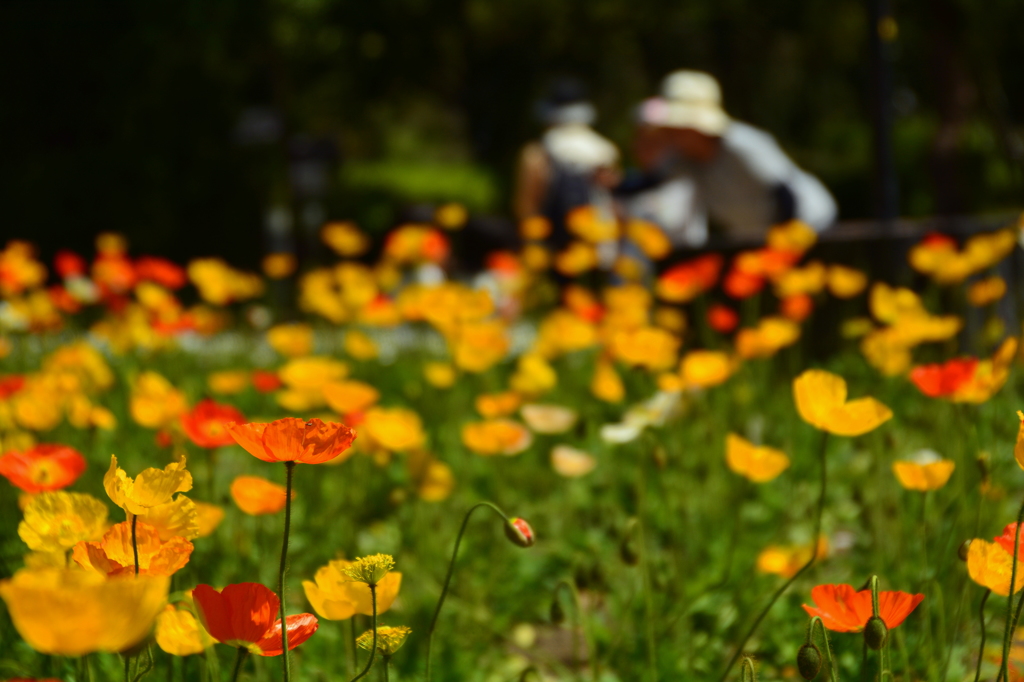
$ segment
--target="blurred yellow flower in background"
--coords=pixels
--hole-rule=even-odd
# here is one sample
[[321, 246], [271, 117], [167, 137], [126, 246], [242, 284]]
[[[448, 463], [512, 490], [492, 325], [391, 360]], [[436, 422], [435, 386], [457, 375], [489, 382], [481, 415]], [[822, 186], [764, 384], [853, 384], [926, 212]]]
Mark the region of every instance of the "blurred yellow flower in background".
[[294, 254], [285, 252], [268, 254], [262, 259], [261, 266], [264, 273], [269, 279], [282, 279], [290, 276], [296, 271], [298, 263]]
[[684, 386], [688, 388], [709, 388], [723, 383], [735, 372], [739, 365], [738, 361], [725, 352], [721, 351], [701, 350], [694, 350], [685, 355], [680, 364], [680, 373]]
[[18, 526], [18, 534], [31, 550], [43, 552], [67, 551], [80, 541], [96, 539], [102, 535], [106, 527], [108, 511], [103, 502], [87, 494], [62, 491], [49, 491], [34, 495], [25, 509], [23, 519]]
[[[260, 515], [275, 514], [284, 508], [286, 501], [286, 488], [267, 479], [255, 476], [238, 476], [232, 482], [230, 489], [231, 497], [240, 510], [247, 514], [255, 516]], [[292, 490], [292, 499], [294, 499], [296, 492]]]
[[892, 417], [892, 411], [874, 398], [868, 397], [847, 401], [847, 385], [843, 378], [825, 371], [812, 369], [802, 373], [793, 381], [793, 392], [798, 411], [803, 420], [820, 429], [836, 435], [847, 436], [857, 436], [870, 432]]
[[513, 390], [499, 393], [481, 394], [476, 397], [474, 405], [478, 413], [485, 418], [493, 418], [507, 416], [513, 414], [520, 407], [522, 400], [521, 396]]
[[579, 416], [577, 411], [567, 407], [556, 405], [534, 404], [526, 404], [520, 410], [521, 416], [529, 428], [536, 433], [545, 434], [554, 434], [563, 433], [575, 426]]
[[307, 356], [313, 352], [314, 334], [311, 325], [300, 323], [290, 323], [275, 326], [266, 331], [266, 339], [270, 346], [281, 355], [294, 358]]
[[426, 438], [419, 415], [415, 411], [405, 408], [394, 408], [374, 407], [366, 412], [365, 419], [357, 428], [359, 435], [367, 437], [373, 444], [393, 452], [401, 452], [419, 448], [424, 445]]
[[830, 265], [827, 274], [827, 286], [832, 295], [841, 299], [850, 299], [860, 294], [867, 288], [868, 278], [864, 272], [841, 265]]
[[215, 642], [191, 611], [184, 609], [179, 609], [169, 603], [158, 615], [156, 621], [155, 640], [161, 650], [174, 656], [184, 656], [201, 653], [206, 649], [212, 646]]
[[149, 428], [163, 428], [177, 421], [180, 415], [189, 409], [183, 393], [172, 385], [165, 377], [153, 371], [145, 371], [138, 375], [132, 384], [129, 407], [132, 417], [139, 425]]
[[757, 446], [736, 434], [730, 432], [726, 438], [726, 461], [729, 469], [755, 483], [763, 483], [771, 481], [783, 472], [790, 464], [789, 458], [782, 451], [766, 446]]
[[515, 391], [525, 396], [536, 397], [551, 390], [557, 386], [558, 380], [557, 374], [553, 367], [538, 353], [528, 353], [521, 356], [517, 362], [516, 370], [509, 380], [510, 387]]
[[590, 386], [591, 393], [600, 400], [610, 403], [619, 403], [623, 401], [625, 396], [625, 386], [620, 376], [611, 361], [604, 359], [599, 359], [596, 363]]
[[373, 386], [363, 382], [352, 380], [344, 380], [326, 384], [323, 388], [323, 394], [329, 407], [340, 415], [363, 412], [372, 406], [379, 400], [380, 394]]
[[1001, 277], [997, 276], [993, 276], [988, 278], [980, 280], [972, 284], [968, 289], [967, 298], [971, 305], [978, 307], [986, 306], [995, 302], [1002, 298], [1006, 294], [1007, 288], [1006, 281]]
[[[778, 575], [785, 578], [791, 578], [810, 560], [813, 548], [809, 545], [783, 546], [772, 545], [765, 548], [758, 556], [756, 566], [759, 572]], [[820, 536], [817, 545], [816, 558], [820, 560], [828, 556], [829, 550], [829, 544], [826, 536]]]
[[426, 362], [423, 368], [424, 377], [431, 386], [441, 389], [449, 388], [454, 384], [457, 377], [455, 368], [450, 363], [442, 362]]
[[332, 222], [325, 225], [321, 231], [321, 240], [338, 255], [344, 258], [356, 257], [366, 252], [371, 244], [369, 238], [359, 230], [355, 224], [350, 222]]
[[559, 475], [569, 478], [576, 478], [586, 475], [595, 469], [598, 461], [588, 453], [576, 448], [566, 445], [558, 445], [551, 449], [550, 458], [552, 467]]
[[909, 460], [895, 461], [892, 466], [893, 471], [901, 486], [908, 490], [926, 492], [938, 489], [946, 485], [955, 468], [955, 461], [941, 458], [938, 454], [931, 450], [921, 450]]
[[463, 425], [462, 433], [462, 442], [470, 450], [477, 454], [485, 456], [501, 455], [510, 456], [518, 454], [527, 448], [532, 442], [532, 433], [524, 426], [510, 419], [495, 419]]
[[250, 373], [244, 370], [224, 370], [226, 371], [211, 372], [207, 378], [207, 386], [211, 392], [223, 395], [232, 395], [240, 393], [246, 389], [250, 383]]

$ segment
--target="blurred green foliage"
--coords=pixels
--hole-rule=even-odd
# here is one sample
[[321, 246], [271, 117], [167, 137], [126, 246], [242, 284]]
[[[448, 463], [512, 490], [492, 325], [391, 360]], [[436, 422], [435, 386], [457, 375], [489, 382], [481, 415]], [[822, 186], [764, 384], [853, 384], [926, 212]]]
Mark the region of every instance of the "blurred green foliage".
[[[12, 0], [0, 6], [0, 76], [4, 89], [0, 120], [6, 145], [0, 163], [4, 234], [83, 249], [100, 229], [128, 232], [137, 248], [178, 258], [217, 252], [251, 266], [263, 249], [257, 235], [270, 202], [289, 198], [285, 143], [241, 147], [231, 136], [244, 109], [260, 105], [280, 112], [286, 132], [332, 139], [341, 160], [326, 197], [328, 217], [354, 217], [373, 229], [387, 228], [400, 202], [460, 200], [478, 211], [506, 213], [511, 172], [518, 147], [538, 131], [531, 106], [554, 74], [576, 74], [588, 82], [601, 115], [598, 127], [628, 150], [635, 103], [655, 93], [662, 75], [681, 66], [710, 70], [722, 80], [728, 112], [774, 133], [797, 161], [822, 178], [836, 194], [844, 218], [870, 217], [872, 172], [867, 2], [852, 0], [717, 1], [543, 0], [243, 0], [62, 1]], [[895, 144], [903, 215], [997, 211], [1018, 205], [1024, 179], [1021, 171], [1024, 76], [1017, 66], [1024, 58], [1024, 4], [1011, 0], [940, 0], [895, 3]]]

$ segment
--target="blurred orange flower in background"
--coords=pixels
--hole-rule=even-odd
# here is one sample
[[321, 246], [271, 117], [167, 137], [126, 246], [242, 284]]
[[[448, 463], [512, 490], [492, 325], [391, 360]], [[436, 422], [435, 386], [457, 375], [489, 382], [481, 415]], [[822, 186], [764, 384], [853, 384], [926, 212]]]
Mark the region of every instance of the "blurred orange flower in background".
[[[230, 487], [230, 493], [237, 506], [245, 513], [251, 515], [263, 515], [277, 513], [284, 508], [286, 501], [286, 488], [261, 477], [251, 476], [238, 476], [233, 481]], [[293, 490], [291, 499], [295, 499], [295, 491]]]

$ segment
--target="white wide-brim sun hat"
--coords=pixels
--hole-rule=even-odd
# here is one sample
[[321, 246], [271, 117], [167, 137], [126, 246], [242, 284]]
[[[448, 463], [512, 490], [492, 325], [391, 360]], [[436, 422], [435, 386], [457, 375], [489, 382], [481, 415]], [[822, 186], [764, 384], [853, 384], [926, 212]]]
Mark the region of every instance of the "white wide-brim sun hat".
[[638, 116], [643, 123], [665, 127], [693, 129], [710, 136], [720, 136], [729, 125], [729, 118], [721, 106], [721, 92], [717, 81], [709, 74], [695, 71], [681, 70], [669, 74], [663, 82], [661, 97], [650, 98], [641, 103]]

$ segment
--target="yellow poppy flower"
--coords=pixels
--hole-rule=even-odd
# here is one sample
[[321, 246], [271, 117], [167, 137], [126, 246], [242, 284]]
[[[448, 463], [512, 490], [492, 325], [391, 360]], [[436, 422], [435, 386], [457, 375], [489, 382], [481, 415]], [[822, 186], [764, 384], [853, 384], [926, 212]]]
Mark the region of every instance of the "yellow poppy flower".
[[598, 264], [598, 256], [597, 251], [592, 245], [579, 241], [572, 241], [567, 248], [555, 256], [554, 264], [557, 271], [567, 277], [574, 277], [592, 269]]
[[422, 447], [426, 438], [419, 415], [414, 411], [404, 408], [392, 408], [374, 407], [367, 411], [364, 421], [356, 427], [359, 435], [364, 436], [374, 444], [392, 452], [408, 451]]
[[499, 393], [483, 394], [477, 396], [474, 402], [475, 408], [480, 415], [485, 418], [493, 418], [507, 416], [512, 414], [520, 407], [522, 400], [520, 395], [513, 391]]
[[432, 459], [425, 464], [419, 477], [417, 488], [417, 493], [422, 500], [429, 502], [441, 501], [450, 496], [455, 484], [455, 479], [451, 468], [443, 462]]
[[947, 483], [955, 468], [955, 461], [940, 458], [933, 450], [922, 450], [911, 461], [897, 461], [892, 464], [893, 471], [901, 486], [908, 490], [926, 492], [939, 489]]
[[812, 295], [819, 293], [825, 286], [827, 282], [827, 271], [825, 265], [818, 261], [814, 261], [801, 268], [792, 268], [775, 279], [774, 288], [777, 297], [782, 298], [803, 294]]
[[983, 307], [995, 302], [1002, 298], [1006, 294], [1007, 286], [1006, 282], [1002, 277], [994, 276], [973, 283], [969, 288], [967, 294], [967, 298], [971, 305], [978, 307]]
[[344, 345], [345, 353], [356, 360], [367, 361], [375, 358], [379, 355], [379, 350], [376, 343], [365, 333], [357, 330], [350, 330], [345, 334]]
[[369, 238], [361, 232], [355, 224], [350, 222], [332, 222], [324, 226], [321, 232], [321, 240], [338, 255], [346, 258], [359, 256], [369, 248], [370, 242]]
[[[1011, 583], [1012, 565], [1012, 555], [999, 544], [981, 539], [972, 539], [968, 550], [967, 567], [969, 575], [974, 582], [993, 591], [997, 595], [1008, 597]], [[1024, 585], [1024, 570], [1018, 569], [1014, 592], [1019, 592]]]
[[726, 439], [726, 461], [730, 470], [756, 483], [764, 483], [772, 480], [789, 467], [790, 460], [782, 451], [766, 446], [757, 446], [736, 434], [730, 433]]
[[518, 454], [527, 448], [532, 442], [532, 434], [527, 428], [517, 422], [507, 419], [496, 419], [464, 425], [462, 431], [462, 442], [469, 449], [477, 454], [484, 456], [502, 455], [509, 456]]
[[163, 376], [153, 371], [141, 372], [132, 384], [129, 407], [132, 417], [139, 425], [149, 428], [163, 428], [176, 421], [178, 417], [189, 408], [183, 393], [177, 389]]
[[721, 351], [701, 350], [694, 350], [686, 354], [680, 363], [680, 371], [685, 387], [702, 388], [709, 388], [720, 384], [727, 380], [736, 370], [739, 364], [736, 359]]
[[454, 385], [457, 377], [456, 370], [450, 363], [440, 362], [429, 362], [424, 365], [424, 377], [429, 384], [435, 388], [444, 389], [449, 388]]
[[223, 508], [217, 505], [203, 502], [194, 502], [196, 514], [197, 533], [196, 537], [206, 537], [212, 535], [225, 516], [225, 512]]
[[385, 657], [393, 656], [403, 645], [407, 637], [411, 632], [411, 628], [404, 626], [379, 626], [376, 631], [369, 630], [360, 635], [356, 640], [356, 644], [360, 648], [368, 651], [374, 647], [374, 641], [378, 653]]
[[591, 393], [600, 400], [611, 403], [621, 403], [625, 396], [625, 387], [621, 378], [610, 361], [602, 359], [597, 361], [590, 387]]
[[104, 477], [104, 487], [110, 499], [128, 513], [145, 517], [152, 508], [171, 502], [175, 493], [189, 491], [192, 487], [192, 476], [185, 468], [186, 462], [184, 457], [167, 465], [164, 469], [150, 468], [145, 469], [135, 478], [128, 477], [125, 471], [118, 467], [116, 456], [112, 455], [110, 467]]
[[761, 318], [756, 328], [744, 328], [737, 333], [735, 343], [737, 355], [743, 359], [766, 358], [773, 356], [781, 349], [796, 342], [800, 336], [800, 326], [794, 322], [784, 318], [776, 317]]
[[[811, 558], [812, 546], [809, 544], [796, 546], [778, 546], [774, 545], [766, 547], [759, 555], [756, 562], [757, 570], [763, 573], [780, 575], [785, 578], [789, 578], [796, 574], [803, 565]], [[827, 557], [829, 550], [829, 544], [826, 536], [820, 536], [817, 545], [817, 560]]]
[[[167, 541], [174, 537], [179, 536], [190, 540], [200, 536], [200, 523], [199, 512], [197, 504], [184, 495], [178, 495], [175, 499], [151, 508], [144, 516], [145, 522], [156, 529], [162, 541]], [[128, 512], [127, 516], [130, 521], [133, 515]]]
[[352, 413], [364, 412], [378, 401], [380, 394], [373, 386], [363, 382], [351, 380], [328, 383], [323, 388], [323, 394], [329, 407], [339, 414], [344, 415]]
[[516, 371], [509, 380], [510, 385], [513, 390], [525, 396], [538, 396], [553, 389], [558, 383], [557, 374], [552, 366], [540, 355], [536, 353], [526, 353], [518, 359]]
[[204, 627], [202, 627], [193, 613], [184, 609], [178, 609], [169, 603], [157, 617], [156, 623], [155, 638], [160, 649], [169, 654], [176, 656], [184, 656], [201, 653], [215, 643]]
[[228, 370], [210, 373], [207, 378], [207, 385], [211, 392], [223, 395], [233, 395], [243, 392], [250, 382], [249, 372], [242, 370]]
[[[314, 581], [303, 581], [303, 587], [308, 600], [318, 615], [329, 620], [346, 620], [356, 614], [372, 615], [372, 606], [369, 586], [364, 582], [356, 582], [344, 571], [355, 565], [356, 561], [334, 560], [327, 565], [319, 568], [315, 575]], [[400, 590], [402, 579], [402, 572], [390, 571], [380, 579], [376, 586], [378, 615], [390, 609]]]
[[675, 364], [680, 343], [680, 339], [672, 333], [658, 327], [642, 327], [637, 329], [617, 331], [612, 337], [608, 348], [615, 358], [629, 365], [638, 366], [654, 371], [666, 370]]
[[768, 247], [775, 250], [789, 251], [803, 253], [812, 247], [817, 241], [817, 233], [804, 222], [794, 219], [770, 228], [766, 237], [766, 242]]
[[110, 578], [91, 571], [52, 568], [48, 569], [18, 571], [12, 579], [0, 581], [0, 597], [6, 602], [9, 614], [18, 633], [36, 651], [52, 655], [79, 656], [98, 651], [114, 653], [124, 651], [146, 637], [166, 600], [170, 578], [166, 576], [149, 576]]
[[43, 552], [55, 552], [68, 550], [80, 541], [98, 538], [103, 534], [107, 521], [108, 511], [103, 502], [87, 494], [61, 491], [51, 491], [33, 495], [24, 512], [24, 517], [18, 527], [18, 535], [33, 550]]
[[847, 402], [847, 386], [844, 378], [822, 370], [807, 370], [793, 381], [794, 398], [801, 417], [810, 424], [835, 435], [856, 436], [868, 433], [892, 417], [892, 411], [874, 398], [866, 397]]
[[867, 287], [868, 281], [867, 275], [861, 271], [840, 265], [832, 265], [828, 267], [827, 283], [830, 293], [837, 298], [844, 299], [852, 298], [860, 294]]

